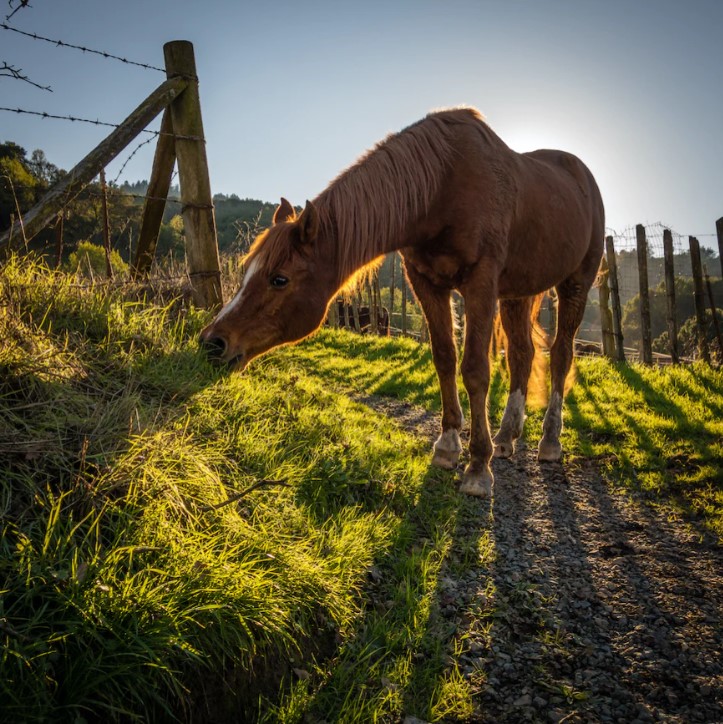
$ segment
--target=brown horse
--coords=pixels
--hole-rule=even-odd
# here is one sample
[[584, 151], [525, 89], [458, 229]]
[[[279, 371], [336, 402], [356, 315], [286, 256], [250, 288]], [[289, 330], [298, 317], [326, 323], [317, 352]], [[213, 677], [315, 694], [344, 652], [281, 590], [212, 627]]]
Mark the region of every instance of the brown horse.
[[[562, 151], [542, 150], [520, 154], [511, 150], [470, 107], [435, 112], [402, 131], [388, 137], [338, 177], [298, 215], [284, 198], [275, 214], [272, 226], [257, 239], [246, 258], [246, 272], [239, 292], [201, 334], [202, 343], [215, 358], [242, 369], [250, 360], [276, 346], [302, 339], [316, 330], [325, 319], [329, 302], [359, 269], [398, 249], [404, 258], [406, 273], [426, 316], [442, 398], [442, 431], [434, 446], [433, 464], [455, 469], [461, 452], [460, 433], [463, 422], [456, 381], [457, 361], [450, 296], [455, 288], [465, 300], [465, 338], [461, 370], [471, 407], [470, 459], [460, 489], [470, 495], [490, 496], [493, 478], [490, 467], [491, 456], [509, 457], [523, 428], [525, 403], [534, 350], [531, 334], [531, 312], [535, 296], [555, 286], [558, 296], [558, 327], [551, 353], [551, 394], [538, 449], [539, 460], [558, 460], [561, 456], [562, 405], [565, 382], [573, 357], [573, 340], [601, 260], [604, 232], [604, 210], [599, 190], [589, 170], [576, 157]], [[489, 349], [498, 298], [502, 324], [507, 335], [511, 386], [499, 433], [491, 440], [486, 405], [490, 374]]]

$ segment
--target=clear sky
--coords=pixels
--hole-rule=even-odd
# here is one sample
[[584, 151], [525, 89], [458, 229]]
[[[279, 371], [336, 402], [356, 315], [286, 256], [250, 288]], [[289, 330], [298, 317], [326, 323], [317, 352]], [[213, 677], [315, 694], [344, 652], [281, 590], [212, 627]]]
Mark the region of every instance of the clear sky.
[[[276, 202], [282, 194], [298, 205], [319, 193], [336, 175], [379, 139], [423, 117], [430, 109], [461, 104], [477, 106], [498, 133], [515, 151], [557, 147], [580, 155], [597, 177], [606, 206], [608, 227], [619, 230], [637, 223], [664, 222], [681, 234], [698, 234], [702, 244], [715, 247], [715, 219], [723, 215], [723, 0], [309, 0], [305, 2], [222, 0], [189, 3], [165, 0], [32, 0], [32, 7], [19, 10], [10, 21], [14, 27], [163, 67], [162, 45], [168, 40], [187, 39], [195, 45], [212, 186], [213, 191]], [[52, 94], [8, 78], [0, 78], [0, 105], [120, 122], [163, 78], [162, 74], [24, 38], [0, 28], [0, 58], [53, 90]], [[0, 112], [0, 141], [12, 140], [28, 150], [42, 148], [51, 162], [68, 170], [105, 136], [109, 129]], [[120, 181], [149, 178], [153, 151], [152, 142], [140, 150], [127, 166]], [[107, 171], [113, 179], [135, 143]]]

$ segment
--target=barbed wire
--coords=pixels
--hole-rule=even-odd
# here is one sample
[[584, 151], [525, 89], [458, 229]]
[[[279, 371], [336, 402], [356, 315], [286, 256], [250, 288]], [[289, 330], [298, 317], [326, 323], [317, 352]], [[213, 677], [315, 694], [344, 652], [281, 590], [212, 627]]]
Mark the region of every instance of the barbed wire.
[[[119, 128], [121, 124], [112, 123], [95, 119], [96, 120], [68, 115], [53, 114], [43, 111], [33, 111], [25, 109], [6, 107], [0, 106], [0, 111], [9, 112], [40, 117], [46, 119], [86, 123], [104, 127]], [[165, 136], [170, 136], [177, 140], [184, 140], [201, 141], [205, 143], [205, 138], [199, 136], [185, 135], [147, 129], [142, 129], [142, 133], [152, 134], [154, 137]]]
[[51, 86], [44, 86], [30, 79], [28, 76], [24, 75], [22, 69], [11, 65], [4, 61], [0, 67], [0, 77], [8, 77], [26, 82], [42, 90], [53, 92]]
[[20, 30], [11, 26], [6, 23], [0, 23], [0, 28], [37, 40], [49, 43], [59, 47], [63, 47], [80, 50], [84, 53], [94, 54], [105, 58], [119, 61], [126, 64], [144, 68], [161, 72], [165, 74], [165, 69], [145, 63], [130, 60], [126, 58], [104, 51], [89, 48], [84, 46], [72, 44], [61, 40], [49, 38], [41, 35]]
[[123, 172], [128, 164], [138, 152], [142, 147], [153, 141], [155, 137], [152, 136], [139, 143], [137, 146], [121, 165], [120, 169], [115, 177], [111, 182], [113, 184], [117, 184]]

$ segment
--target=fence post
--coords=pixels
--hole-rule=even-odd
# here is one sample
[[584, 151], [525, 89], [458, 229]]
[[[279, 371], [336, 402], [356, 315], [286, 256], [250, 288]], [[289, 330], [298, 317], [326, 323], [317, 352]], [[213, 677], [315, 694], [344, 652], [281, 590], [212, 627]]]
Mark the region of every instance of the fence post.
[[359, 313], [361, 295], [358, 291], [352, 298], [352, 312], [353, 318], [354, 328], [357, 333], [361, 332], [360, 318]]
[[617, 262], [615, 254], [613, 236], [606, 236], [606, 255], [608, 266], [608, 277], [613, 316], [612, 321], [615, 344], [615, 359], [620, 362], [625, 362], [624, 343], [622, 331], [622, 312], [619, 293], [619, 284], [617, 270]]
[[674, 272], [674, 252], [673, 247], [672, 234], [669, 229], [664, 229], [663, 233], [664, 253], [665, 279], [667, 310], [667, 317], [670, 351], [673, 364], [679, 364], [678, 333], [678, 329], [676, 309], [675, 281]]
[[721, 276], [723, 279], [723, 216], [716, 221], [716, 228], [718, 245], [719, 255], [719, 260], [721, 267]]
[[99, 174], [100, 178], [102, 214], [103, 220], [103, 234], [106, 269], [106, 275], [108, 279], [113, 279], [113, 271], [111, 263], [111, 250], [110, 229], [107, 196], [107, 186], [105, 173], [105, 169], [101, 169]]
[[378, 271], [376, 271], [372, 279], [372, 287], [373, 309], [371, 316], [372, 324], [372, 331], [375, 335], [379, 333], [379, 324], [381, 317], [381, 292]]
[[693, 279], [694, 281], [694, 299], [695, 303], [698, 337], [699, 354], [706, 362], [710, 363], [710, 356], [706, 332], [705, 317], [705, 307], [702, 272], [702, 266], [698, 239], [689, 235], [689, 241]]
[[555, 338], [557, 326], [556, 309], [556, 292], [553, 287], [547, 291], [548, 307], [548, 335], [551, 340]]
[[58, 215], [55, 227], [56, 249], [56, 268], [60, 268], [62, 263], [63, 245], [64, 223], [64, 208], [58, 214]]
[[337, 300], [338, 299], [334, 298], [331, 303], [329, 307], [328, 316], [327, 314], [329, 326], [335, 329], [339, 327], [339, 322], [338, 305]]
[[393, 252], [391, 255], [391, 273], [390, 296], [389, 321], [390, 333], [394, 326], [393, 322], [395, 290], [396, 274], [396, 264], [397, 252]]
[[608, 276], [609, 268], [605, 256], [603, 256], [599, 272], [600, 279], [598, 287], [600, 312], [602, 351], [605, 356], [614, 359], [615, 357], [615, 338], [609, 302], [610, 296], [610, 289]]
[[406, 279], [403, 275], [402, 279], [401, 290], [402, 297], [401, 304], [401, 313], [402, 317], [401, 322], [402, 335], [406, 337], [407, 331], [407, 288]]
[[170, 112], [167, 107], [163, 115], [150, 178], [145, 201], [136, 254], [132, 266], [132, 274], [134, 278], [148, 272], [154, 258], [167, 198], [169, 191], [174, 167], [176, 160], [175, 143], [173, 135], [173, 127]]
[[189, 273], [195, 303], [203, 308], [216, 309], [222, 305], [220, 269], [215, 220], [209, 178], [193, 46], [189, 41], [174, 41], [164, 44], [164, 56], [168, 78], [180, 76], [189, 80], [186, 89], [169, 105], [175, 139], [175, 150], [178, 161], [179, 177]]
[[714, 328], [718, 342], [719, 354], [719, 360], [718, 365], [723, 364], [723, 340], [718, 319], [717, 309], [710, 279], [707, 270], [704, 264], [703, 268], [703, 272], [709, 300], [710, 307], [712, 315]]
[[640, 299], [641, 331], [642, 339], [642, 360], [644, 364], [651, 365], [653, 360], [652, 355], [652, 345], [648, 281], [647, 260], [648, 253], [645, 227], [639, 223], [636, 227], [637, 255], [638, 264]]

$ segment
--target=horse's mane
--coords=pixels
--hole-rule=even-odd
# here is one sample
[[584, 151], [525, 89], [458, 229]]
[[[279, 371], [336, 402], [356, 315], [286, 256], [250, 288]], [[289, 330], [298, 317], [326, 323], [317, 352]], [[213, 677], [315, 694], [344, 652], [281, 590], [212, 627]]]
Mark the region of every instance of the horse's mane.
[[[384, 253], [384, 243], [391, 239], [398, 240], [412, 222], [427, 212], [439, 188], [455, 152], [451, 142], [452, 126], [461, 123], [480, 123], [482, 116], [474, 108], [455, 108], [431, 113], [416, 123], [384, 139], [333, 180], [326, 189], [313, 200], [319, 214], [321, 235], [332, 240], [341, 280], [345, 281], [360, 268]], [[286, 234], [272, 234], [273, 227], [255, 241], [248, 255], [255, 257], [262, 249], [261, 262], [268, 272], [291, 254]]]

